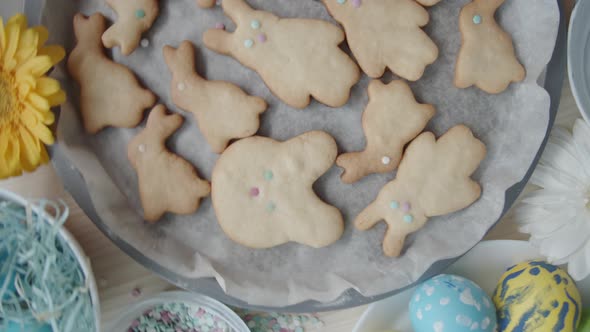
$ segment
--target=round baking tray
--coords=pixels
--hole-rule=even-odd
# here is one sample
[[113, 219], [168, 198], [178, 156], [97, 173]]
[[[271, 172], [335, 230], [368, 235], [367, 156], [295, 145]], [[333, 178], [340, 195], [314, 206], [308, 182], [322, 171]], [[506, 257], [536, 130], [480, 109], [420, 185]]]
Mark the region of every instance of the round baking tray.
[[[143, 254], [111, 232], [95, 211], [84, 180], [81, 175], [75, 168], [60, 149], [59, 143], [50, 149], [53, 163], [66, 188], [96, 226], [120, 248], [135, 260], [175, 285], [187, 290], [201, 293], [233, 306], [262, 311], [301, 312], [317, 312], [343, 309], [370, 303], [396, 294], [441, 272], [460, 257], [439, 261], [432, 265], [427, 271], [415, 284], [376, 296], [366, 297], [352, 289], [346, 291], [333, 301], [324, 303], [313, 301], [307, 301], [284, 307], [271, 307], [251, 305], [234, 297], [228, 296], [213, 278], [190, 279], [179, 275], [170, 271]], [[561, 14], [560, 25], [556, 45], [551, 59], [541, 80], [542, 85], [548, 92], [551, 98], [549, 120], [546, 135], [531, 166], [521, 181], [515, 184], [506, 191], [504, 208], [500, 219], [513, 204], [526, 185], [544, 149], [558, 109], [566, 67], [566, 27], [562, 1], [557, 0]]]

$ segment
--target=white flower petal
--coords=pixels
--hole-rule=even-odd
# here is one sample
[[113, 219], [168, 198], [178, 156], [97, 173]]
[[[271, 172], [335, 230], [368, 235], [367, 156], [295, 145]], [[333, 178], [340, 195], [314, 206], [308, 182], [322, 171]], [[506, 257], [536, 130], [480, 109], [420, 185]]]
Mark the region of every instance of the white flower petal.
[[577, 220], [562, 227], [553, 233], [551, 236], [544, 239], [540, 242], [540, 253], [553, 260], [563, 258], [572, 255], [577, 250], [582, 248], [590, 237], [590, 232], [588, 229], [588, 223], [583, 219], [578, 218]]
[[586, 245], [584, 249], [577, 252], [569, 258], [568, 268], [568, 272], [574, 280], [578, 281], [582, 280], [587, 277], [590, 273], [590, 245]]
[[533, 234], [534, 237], [540, 239], [544, 239], [553, 235], [553, 233], [562, 228], [569, 223], [575, 220], [576, 216], [570, 217], [569, 218], [559, 215], [551, 215], [533, 222], [526, 224], [526, 226], [521, 227], [521, 231]]
[[583, 166], [581, 162], [575, 154], [576, 150], [566, 146], [560, 145], [551, 140], [547, 144], [543, 156], [543, 165], [556, 168], [558, 171], [563, 172], [573, 177], [578, 177], [579, 174], [584, 174]]
[[528, 194], [523, 198], [522, 202], [529, 204], [542, 206], [553, 205], [558, 205], [562, 207], [566, 204], [574, 207], [581, 206], [585, 206], [585, 196], [579, 191], [544, 190], [542, 188], [541, 190], [537, 190]]
[[539, 186], [544, 188], [568, 190], [584, 190], [583, 184], [576, 178], [572, 176], [562, 173], [554, 168], [549, 166], [543, 165], [538, 165], [533, 174], [531, 178], [531, 183]]
[[582, 165], [582, 174], [584, 174], [587, 180], [590, 176], [590, 128], [585, 121], [579, 119], [574, 123], [573, 134], [573, 143], [576, 149], [576, 155], [579, 159]]

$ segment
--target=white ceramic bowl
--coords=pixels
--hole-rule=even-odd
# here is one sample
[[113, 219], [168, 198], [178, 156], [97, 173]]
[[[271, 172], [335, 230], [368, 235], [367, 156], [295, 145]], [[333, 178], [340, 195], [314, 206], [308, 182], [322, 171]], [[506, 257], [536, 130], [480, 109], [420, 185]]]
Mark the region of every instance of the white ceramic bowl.
[[568, 74], [572, 92], [581, 113], [585, 120], [590, 124], [590, 23], [590, 1], [587, 0], [577, 1], [577, 3], [571, 17], [568, 36]]
[[[100, 321], [101, 317], [98, 291], [95, 279], [89, 259], [84, 253], [81, 247], [74, 237], [64, 227], [60, 227], [59, 236], [65, 240], [74, 254], [87, 280], [93, 306], [95, 320], [96, 332], [100, 331]], [[0, 199], [11, 201], [24, 206], [29, 204], [27, 200], [20, 196], [8, 191], [0, 189]], [[38, 214], [46, 214], [47, 216], [46, 220], [51, 224], [55, 221], [50, 216], [33, 204], [31, 204], [32, 209]]]
[[126, 308], [117, 319], [110, 323], [105, 331], [114, 332], [123, 332], [127, 331], [133, 321], [142, 315], [145, 311], [166, 303], [181, 303], [191, 307], [201, 307], [210, 312], [215, 314], [224, 320], [227, 325], [233, 329], [233, 332], [251, 332], [238, 315], [225, 305], [218, 301], [203, 295], [181, 291], [174, 291], [172, 292], [163, 292], [145, 300], [131, 305]]

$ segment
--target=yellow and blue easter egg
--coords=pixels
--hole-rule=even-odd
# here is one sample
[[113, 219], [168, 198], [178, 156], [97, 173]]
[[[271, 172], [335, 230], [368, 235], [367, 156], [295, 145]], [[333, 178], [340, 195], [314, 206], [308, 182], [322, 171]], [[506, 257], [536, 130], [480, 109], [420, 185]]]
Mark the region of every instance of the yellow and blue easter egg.
[[410, 319], [415, 332], [496, 332], [496, 310], [489, 296], [475, 283], [462, 277], [453, 275], [439, 275], [425, 282], [416, 288], [409, 305]]
[[497, 309], [499, 332], [574, 332], [579, 325], [582, 307], [580, 294], [574, 282], [566, 272], [558, 267], [542, 261], [531, 261], [521, 263], [508, 269], [501, 278], [496, 288], [493, 299]]

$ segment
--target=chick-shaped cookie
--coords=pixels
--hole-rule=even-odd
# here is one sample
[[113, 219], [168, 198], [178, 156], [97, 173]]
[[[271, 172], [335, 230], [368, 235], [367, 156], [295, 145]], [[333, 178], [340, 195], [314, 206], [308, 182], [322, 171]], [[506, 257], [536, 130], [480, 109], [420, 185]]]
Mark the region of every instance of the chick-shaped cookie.
[[183, 117], [178, 114], [167, 115], [165, 107], [158, 104], [150, 113], [146, 127], [128, 143], [128, 159], [137, 173], [141, 202], [144, 212], [144, 219], [149, 222], [157, 222], [165, 212], [180, 214], [190, 214], [197, 210], [200, 204], [200, 199], [207, 196], [210, 192], [210, 186], [208, 182], [199, 178], [194, 167], [187, 161], [166, 149], [165, 140], [174, 133], [183, 123]]
[[479, 198], [481, 191], [479, 184], [470, 179], [471, 174], [475, 171], [485, 156], [486, 149], [483, 143], [474, 137], [470, 129], [461, 124], [452, 128], [437, 141], [432, 133], [426, 132], [417, 137], [408, 147], [401, 162], [395, 179], [385, 185], [374, 202], [361, 212], [355, 221], [355, 226], [361, 230], [367, 230], [381, 220], [385, 220], [388, 226], [383, 243], [383, 249], [386, 256], [400, 256], [406, 236], [422, 228], [430, 217], [448, 214], [462, 209], [470, 205]]
[[367, 75], [373, 78], [381, 77], [387, 67], [395, 74], [408, 80], [415, 81], [422, 77], [426, 66], [433, 63], [438, 58], [438, 48], [421, 28], [429, 22], [429, 14], [425, 9], [413, 0], [322, 0], [333, 17], [342, 24], [346, 32], [347, 41], [350, 48], [360, 66]]
[[171, 86], [172, 101], [179, 107], [194, 114], [198, 121], [199, 127], [214, 152], [221, 153], [226, 147], [231, 139], [248, 137], [256, 133], [259, 127], [259, 114], [266, 110], [266, 103], [262, 98], [249, 96], [237, 86], [229, 82], [215, 81], [209, 81], [199, 76], [195, 71], [195, 53], [192, 44], [188, 41], [184, 41], [177, 50], [169, 46], [164, 47], [164, 56], [169, 69], [173, 75]]
[[323, 131], [312, 131], [283, 142], [259, 136], [243, 139], [229, 146], [217, 162], [212, 175], [212, 200], [218, 222], [226, 234], [233, 240], [245, 246], [253, 248], [268, 248], [292, 241], [317, 248], [326, 246], [339, 239], [343, 231], [343, 220], [340, 211], [333, 206], [327, 204], [317, 197], [312, 188], [314, 182], [333, 165], [337, 152], [337, 147], [333, 138]]
[[203, 39], [206, 46], [213, 51], [233, 57], [247, 67], [256, 71], [262, 78], [271, 91], [287, 104], [295, 108], [304, 109], [310, 102], [310, 95], [322, 103], [332, 107], [339, 107], [345, 104], [349, 98], [351, 88], [360, 78], [359, 68], [339, 47], [346, 37], [340, 28], [328, 22], [313, 19], [287, 18], [280, 18], [269, 12], [253, 10], [244, 0], [223, 0], [222, 5], [225, 12], [237, 24], [237, 29], [232, 33], [219, 29], [211, 29], [205, 32]]
[[101, 14], [95, 14], [87, 18], [81, 14], [77, 14], [74, 18], [74, 27], [77, 43], [70, 55], [67, 63], [69, 72], [80, 86], [80, 107], [84, 126], [87, 132], [93, 134], [108, 126], [129, 128], [137, 126], [142, 120], [144, 110], [152, 106], [156, 100], [155, 94], [141, 87], [134, 75], [128, 68], [112, 61], [105, 55], [100, 37], [105, 28], [105, 20]]
[[506, 0], [474, 0], [462, 8], [459, 20], [459, 25], [462, 36], [462, 45], [457, 59], [455, 73], [455, 85], [459, 88], [466, 88], [473, 85], [490, 94], [496, 94], [505, 90], [511, 82], [519, 82], [525, 79], [525, 70], [516, 57], [515, 50], [510, 35], [497, 24], [494, 17], [496, 11]]
[[106, 0], [106, 2], [117, 14], [117, 19], [113, 25], [103, 34], [102, 39], [103, 43], [106, 48], [112, 48], [116, 46], [120, 46], [122, 55], [129, 55], [136, 49], [140, 42], [142, 34], [150, 28], [156, 19], [159, 11], [158, 4], [158, 0]]
[[416, 101], [409, 86], [401, 80], [393, 81], [387, 85], [377, 80], [370, 82], [368, 89], [369, 102], [362, 116], [362, 123], [366, 139], [366, 147], [364, 151], [343, 154], [338, 157], [336, 163], [345, 170], [342, 176], [343, 182], [348, 183], [354, 182], [369, 174], [391, 172], [397, 167], [401, 159], [404, 146], [421, 132], [435, 113], [434, 106], [427, 104], [421, 104]]

